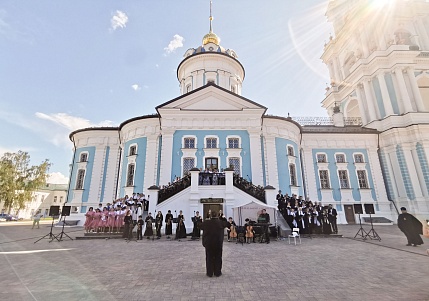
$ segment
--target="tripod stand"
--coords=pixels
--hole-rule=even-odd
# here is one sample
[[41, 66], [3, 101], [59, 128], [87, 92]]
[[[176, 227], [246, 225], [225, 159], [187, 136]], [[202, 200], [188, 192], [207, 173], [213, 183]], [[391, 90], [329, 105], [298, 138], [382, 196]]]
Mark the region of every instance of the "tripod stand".
[[368, 233], [362, 228], [361, 219], [360, 213], [358, 214], [359, 216], [359, 220], [360, 228], [354, 237], [355, 240], [357, 236], [358, 237], [364, 240], [366, 240], [366, 238], [368, 235]]
[[54, 216], [52, 216], [52, 221], [51, 225], [50, 232], [33, 243], [36, 243], [41, 240], [47, 237], [50, 239], [50, 243], [51, 242], [55, 239], [59, 242], [58, 238], [52, 233], [53, 226], [54, 220]]
[[[63, 235], [64, 235], [68, 237], [68, 239], [73, 240], [71, 237], [64, 232], [64, 227], [66, 223], [66, 216], [64, 216], [62, 228], [62, 230], [58, 235], [54, 236], [56, 238], [59, 242], [63, 240]], [[58, 237], [60, 237], [59, 240], [58, 239]]]
[[366, 237], [368, 237], [372, 240], [373, 239], [378, 239], [376, 240], [381, 241], [381, 239], [375, 230], [374, 231], [372, 219], [371, 213], [370, 215], [369, 213], [370, 217], [371, 228], [370, 230], [366, 235], [364, 239], [366, 239]]

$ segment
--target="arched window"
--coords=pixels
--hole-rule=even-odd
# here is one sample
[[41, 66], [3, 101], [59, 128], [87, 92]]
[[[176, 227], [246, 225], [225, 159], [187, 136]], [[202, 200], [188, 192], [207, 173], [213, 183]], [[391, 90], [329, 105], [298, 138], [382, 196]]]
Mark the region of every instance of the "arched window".
[[135, 164], [130, 164], [128, 165], [127, 176], [127, 180], [126, 185], [127, 187], [132, 186], [134, 186], [134, 180]]
[[88, 153], [84, 152], [80, 154], [80, 162], [87, 162], [88, 158]]
[[229, 158], [229, 167], [232, 167], [234, 170], [234, 174], [239, 175], [240, 175], [241, 172], [240, 167], [240, 158]]
[[129, 152], [129, 156], [133, 156], [137, 154], [137, 149], [136, 145], [132, 145], [131, 147], [130, 145]]
[[295, 164], [291, 164], [289, 165], [290, 179], [290, 185], [293, 186], [297, 186], [296, 171]]
[[321, 189], [330, 189], [330, 185], [329, 176], [328, 170], [319, 170], [319, 174], [320, 182]]
[[183, 161], [183, 175], [187, 175], [191, 169], [195, 167], [195, 159], [193, 158], [184, 158]]
[[83, 189], [84, 185], [85, 170], [83, 169], [79, 169], [77, 175], [76, 187], [75, 189], [79, 190]]
[[294, 156], [294, 148], [292, 146], [288, 146], [287, 148], [288, 156]]

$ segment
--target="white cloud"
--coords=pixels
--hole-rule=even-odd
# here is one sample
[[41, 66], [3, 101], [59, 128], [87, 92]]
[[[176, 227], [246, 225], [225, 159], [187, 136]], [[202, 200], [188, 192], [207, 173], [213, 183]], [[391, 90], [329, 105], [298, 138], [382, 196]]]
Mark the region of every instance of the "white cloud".
[[48, 174], [48, 178], [47, 183], [54, 184], [68, 184], [69, 180], [70, 179], [62, 174], [63, 173], [57, 172], [53, 172]]
[[159, 64], [155, 64], [155, 67], [158, 68], [159, 68]]
[[111, 29], [115, 30], [119, 28], [125, 28], [127, 23], [128, 23], [128, 17], [124, 12], [117, 10], [111, 19]]
[[141, 90], [141, 88], [138, 84], [134, 84], [130, 87], [132, 87], [132, 89], [136, 91]]
[[175, 34], [173, 38], [174, 39], [170, 41], [168, 46], [163, 49], [166, 51], [166, 54], [169, 54], [173, 52], [178, 48], [179, 48], [183, 47], [183, 43], [184, 39], [183, 37], [177, 34]]
[[105, 120], [98, 123], [92, 123], [87, 119], [79, 117], [73, 116], [63, 113], [47, 114], [39, 112], [35, 113], [36, 117], [53, 122], [71, 131], [83, 128], [94, 127], [105, 127], [114, 126], [113, 122], [109, 120]]

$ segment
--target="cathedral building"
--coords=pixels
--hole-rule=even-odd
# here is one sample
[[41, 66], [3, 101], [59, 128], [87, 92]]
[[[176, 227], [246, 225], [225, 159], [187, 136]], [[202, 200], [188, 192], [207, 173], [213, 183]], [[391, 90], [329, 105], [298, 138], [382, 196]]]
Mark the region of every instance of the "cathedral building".
[[86, 128], [71, 132], [70, 138], [74, 145], [74, 151], [67, 202], [71, 205], [76, 218], [82, 218], [90, 206], [94, 207], [134, 193], [143, 193], [149, 201], [149, 211], [176, 212], [183, 211], [187, 227], [191, 227], [190, 218], [196, 210], [204, 214], [210, 209], [222, 209], [226, 216], [232, 215], [232, 209], [251, 201], [273, 207], [277, 205], [276, 196], [278, 190], [285, 194], [301, 196], [325, 205], [332, 204], [338, 210], [338, 223], [354, 223], [358, 221], [354, 204], [373, 205], [376, 216], [396, 221], [398, 208], [403, 206], [422, 219], [429, 219], [429, 4], [422, 0], [404, 0], [388, 1], [381, 9], [367, 9], [377, 1], [363, 0], [330, 0], [325, 15], [334, 26], [334, 34], [325, 45], [322, 59], [329, 70], [331, 81], [322, 104], [330, 117], [323, 119], [297, 119], [266, 114], [267, 108], [241, 95], [246, 73], [235, 51], [221, 46], [219, 37], [213, 32], [211, 16], [209, 33], [204, 36], [201, 45], [187, 50], [177, 69], [177, 78], [180, 85], [180, 95], [157, 106], [154, 114], [136, 117], [123, 122], [117, 127]]

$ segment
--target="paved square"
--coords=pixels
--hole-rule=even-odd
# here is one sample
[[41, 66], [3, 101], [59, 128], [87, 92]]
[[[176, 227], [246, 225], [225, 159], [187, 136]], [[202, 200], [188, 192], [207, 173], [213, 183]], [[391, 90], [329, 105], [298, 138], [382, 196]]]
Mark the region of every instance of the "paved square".
[[[2, 223], [0, 227], [0, 259], [1, 269], [0, 278], [1, 300], [153, 300], [348, 300], [429, 300], [429, 257], [425, 254], [429, 245], [429, 238], [424, 238], [425, 245], [417, 247], [406, 247], [406, 237], [394, 226], [383, 226], [375, 227], [383, 241], [362, 242], [351, 239], [358, 230], [358, 226], [339, 225], [339, 229], [344, 238], [303, 238], [301, 245], [289, 245], [287, 241], [273, 241], [269, 244], [258, 244], [242, 245], [224, 241], [223, 274], [220, 278], [209, 278], [205, 276], [204, 251], [200, 241], [166, 241], [165, 236], [159, 241], [143, 241], [127, 243], [121, 239], [101, 240], [65, 240], [61, 242], [42, 240], [35, 244], [36, 239], [50, 232], [46, 224], [39, 229], [32, 230], [30, 225]], [[80, 228], [67, 228], [67, 232], [73, 237], [82, 235]], [[62, 229], [54, 228], [54, 234]]]

